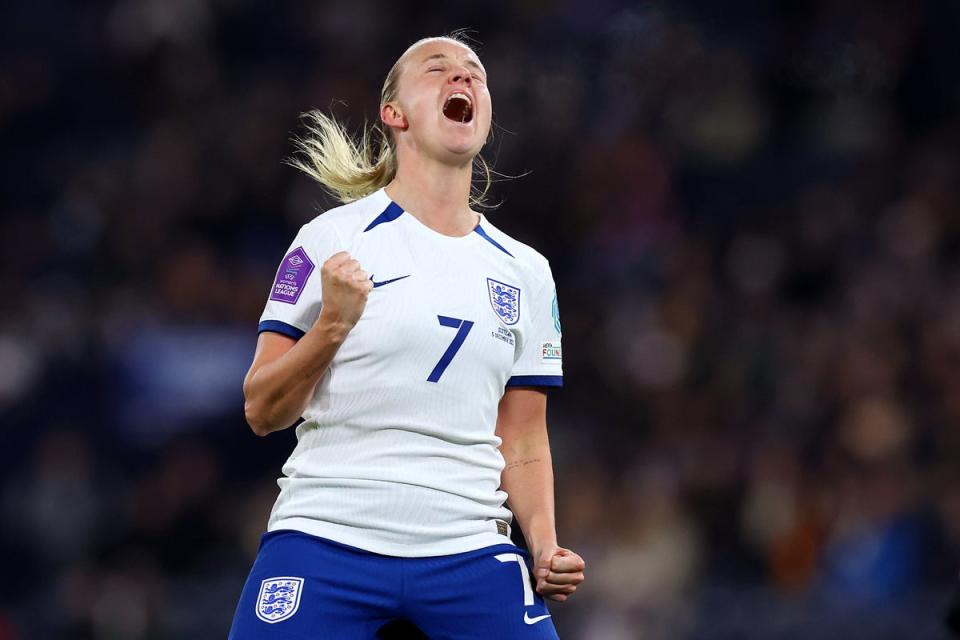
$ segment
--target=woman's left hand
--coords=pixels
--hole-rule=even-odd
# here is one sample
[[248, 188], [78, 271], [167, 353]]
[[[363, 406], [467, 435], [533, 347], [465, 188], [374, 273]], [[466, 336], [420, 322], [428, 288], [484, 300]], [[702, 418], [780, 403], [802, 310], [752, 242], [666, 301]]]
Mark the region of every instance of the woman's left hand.
[[534, 572], [537, 592], [543, 596], [555, 601], [564, 601], [576, 591], [578, 585], [584, 581], [585, 562], [578, 554], [571, 550], [553, 545], [548, 545], [537, 550], [535, 555]]

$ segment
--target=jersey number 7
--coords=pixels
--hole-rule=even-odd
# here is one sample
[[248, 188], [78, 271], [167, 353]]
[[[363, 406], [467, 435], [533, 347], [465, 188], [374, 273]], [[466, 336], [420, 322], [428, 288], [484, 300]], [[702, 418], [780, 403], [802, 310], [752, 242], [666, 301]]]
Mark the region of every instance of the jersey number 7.
[[457, 332], [452, 341], [426, 380], [436, 384], [462, 345], [474, 324], [472, 321], [442, 316], [438, 316], [439, 323], [443, 326], [457, 329]]

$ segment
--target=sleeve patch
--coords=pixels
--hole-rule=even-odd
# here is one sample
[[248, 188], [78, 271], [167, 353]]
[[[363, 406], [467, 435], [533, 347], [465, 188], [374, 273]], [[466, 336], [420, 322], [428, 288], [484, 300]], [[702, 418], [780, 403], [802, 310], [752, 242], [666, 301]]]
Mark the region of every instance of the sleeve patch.
[[286, 256], [276, 276], [271, 295], [269, 299], [290, 304], [296, 304], [315, 266], [301, 246], [297, 247]]
[[557, 297], [556, 288], [554, 288], [554, 293], [551, 308], [554, 327], [558, 335], [561, 335], [562, 333], [560, 321], [558, 301]]
[[562, 361], [562, 350], [561, 343], [557, 342], [545, 342], [541, 344], [541, 361], [544, 363]]

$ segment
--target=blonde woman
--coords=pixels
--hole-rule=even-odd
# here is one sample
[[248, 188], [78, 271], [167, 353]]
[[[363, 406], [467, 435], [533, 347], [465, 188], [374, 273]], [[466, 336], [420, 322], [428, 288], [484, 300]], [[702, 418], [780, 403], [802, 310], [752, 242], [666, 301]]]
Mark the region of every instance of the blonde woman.
[[[422, 39], [407, 50], [390, 70], [382, 91], [379, 126], [355, 146], [336, 122], [317, 112], [297, 164], [345, 202], [302, 227], [281, 264], [261, 321], [256, 353], [244, 384], [246, 418], [258, 436], [287, 428], [302, 416], [296, 447], [283, 469], [281, 490], [236, 612], [230, 638], [372, 638], [390, 621], [407, 619], [431, 638], [557, 638], [544, 598], [565, 601], [583, 580], [584, 562], [577, 554], [558, 545], [555, 532], [552, 464], [547, 435], [545, 388], [562, 384], [560, 329], [553, 279], [546, 259], [508, 236], [471, 208], [473, 165], [489, 133], [492, 110], [485, 69], [472, 48], [454, 37]], [[510, 524], [515, 516], [529, 542], [530, 555], [510, 543]], [[373, 136], [384, 137], [375, 152]]]

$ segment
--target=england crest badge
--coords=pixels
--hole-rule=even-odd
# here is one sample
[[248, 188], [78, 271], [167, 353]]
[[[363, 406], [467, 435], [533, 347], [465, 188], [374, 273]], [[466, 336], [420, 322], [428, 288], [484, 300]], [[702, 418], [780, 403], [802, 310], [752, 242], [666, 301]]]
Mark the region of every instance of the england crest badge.
[[273, 624], [290, 618], [297, 612], [301, 598], [304, 580], [298, 577], [276, 577], [262, 581], [256, 607], [256, 614], [259, 619], [267, 623]]
[[501, 320], [507, 325], [513, 325], [518, 322], [520, 315], [520, 289], [504, 283], [488, 278], [487, 279], [489, 298], [494, 311]]

